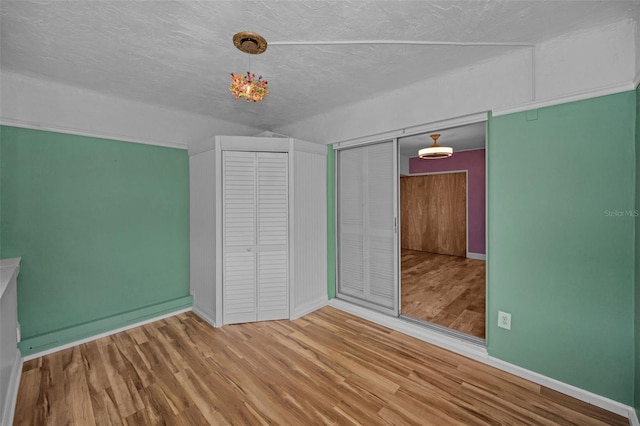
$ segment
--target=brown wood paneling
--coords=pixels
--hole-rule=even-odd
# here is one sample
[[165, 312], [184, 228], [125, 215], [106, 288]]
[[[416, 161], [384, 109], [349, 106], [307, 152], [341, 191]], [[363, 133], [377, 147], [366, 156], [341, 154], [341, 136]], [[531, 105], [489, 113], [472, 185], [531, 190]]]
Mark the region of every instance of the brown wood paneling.
[[19, 391], [14, 425], [260, 425], [264, 424], [285, 425], [359, 424], [368, 425], [467, 425], [528, 424], [629, 425], [627, 419], [473, 360], [329, 307], [325, 307], [299, 319], [240, 324], [214, 328], [190, 312], [54, 353], [25, 363]]
[[400, 177], [401, 230], [401, 248], [466, 257], [466, 173], [445, 173], [420, 176]]

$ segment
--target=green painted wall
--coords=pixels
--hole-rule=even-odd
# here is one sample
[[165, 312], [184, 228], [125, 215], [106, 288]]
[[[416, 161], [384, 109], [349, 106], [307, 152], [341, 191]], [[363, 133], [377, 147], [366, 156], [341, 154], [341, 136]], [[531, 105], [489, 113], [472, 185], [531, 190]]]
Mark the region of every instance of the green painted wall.
[[328, 299], [335, 298], [336, 284], [335, 243], [335, 155], [332, 145], [328, 145], [327, 150], [327, 281]]
[[[635, 376], [634, 405], [639, 418], [640, 416], [640, 258], [640, 217], [637, 216], [635, 222], [635, 306], [634, 304], [635, 314], [634, 332], [635, 336]], [[635, 144], [636, 174], [636, 179], [635, 206], [636, 212], [640, 212], [640, 85], [636, 89], [636, 107], [635, 111], [636, 115]]]
[[2, 233], [1, 250], [5, 257], [23, 256], [18, 284], [19, 316], [24, 340], [21, 345], [23, 354], [42, 350], [190, 305], [189, 286], [189, 176], [187, 151], [181, 150], [3, 126], [1, 135]]
[[[634, 217], [625, 213], [635, 208], [635, 154], [634, 149], [635, 109], [635, 91], [498, 117], [491, 118], [487, 155], [489, 159], [489, 221], [488, 236], [490, 277], [488, 299], [489, 355], [630, 405], [633, 399], [634, 337], [633, 333], [634, 243]], [[508, 331], [497, 327], [497, 310], [512, 313], [512, 330]]]

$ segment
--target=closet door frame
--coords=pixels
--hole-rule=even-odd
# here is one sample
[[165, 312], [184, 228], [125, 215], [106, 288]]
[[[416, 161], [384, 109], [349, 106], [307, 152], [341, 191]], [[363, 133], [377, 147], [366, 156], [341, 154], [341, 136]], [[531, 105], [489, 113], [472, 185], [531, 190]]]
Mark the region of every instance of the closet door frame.
[[[335, 268], [335, 279], [334, 283], [337, 297], [338, 281], [338, 201], [337, 196], [338, 192], [338, 165], [337, 152], [341, 149], [395, 140], [395, 146], [396, 158], [393, 164], [396, 168], [395, 185], [396, 196], [394, 201], [396, 208], [396, 252], [395, 261], [400, 265], [400, 251], [399, 226], [401, 218], [398, 210], [399, 198], [399, 172], [398, 138], [438, 131], [444, 129], [482, 122], [488, 123], [490, 116], [490, 112], [485, 111], [423, 123], [416, 125], [347, 139], [333, 143], [335, 172], [334, 170], [334, 225], [333, 242], [335, 250], [334, 262]], [[397, 307], [398, 312], [401, 304], [400, 294], [400, 271], [397, 267], [396, 278], [398, 294]], [[487, 284], [486, 294], [488, 307], [489, 293], [490, 272], [489, 265], [487, 265], [486, 280]], [[487, 213], [485, 227], [488, 234], [489, 226]], [[488, 179], [486, 183], [487, 191], [486, 197], [488, 200]], [[487, 246], [486, 251], [488, 257], [490, 252]], [[489, 208], [487, 203], [485, 210]], [[487, 162], [487, 170], [489, 166]]]
[[[368, 141], [364, 143], [348, 144], [338, 144], [334, 145], [334, 154], [336, 176], [334, 189], [336, 196], [334, 216], [335, 224], [335, 236], [336, 248], [335, 252], [336, 276], [336, 297], [355, 304], [364, 307], [397, 317], [399, 316], [400, 298], [399, 265], [399, 189], [398, 166], [399, 162], [398, 147], [398, 138], [387, 138], [385, 139]], [[339, 194], [340, 176], [339, 151], [346, 149], [357, 148], [382, 143], [391, 143], [393, 154], [389, 161], [392, 165], [392, 172], [391, 181], [392, 187], [393, 223], [389, 223], [393, 230], [393, 302], [391, 308], [387, 308], [375, 303], [340, 293], [340, 247]]]
[[291, 285], [294, 274], [293, 264], [294, 242], [294, 205], [293, 140], [288, 138], [254, 137], [228, 136], [215, 136], [215, 188], [216, 200], [215, 207], [216, 251], [215, 262], [216, 268], [215, 279], [215, 327], [223, 327], [223, 246], [221, 237], [223, 233], [223, 182], [222, 151], [274, 152], [288, 153], [288, 169], [288, 225], [289, 229], [288, 236], [288, 279], [289, 317], [291, 317], [294, 307], [294, 286]]

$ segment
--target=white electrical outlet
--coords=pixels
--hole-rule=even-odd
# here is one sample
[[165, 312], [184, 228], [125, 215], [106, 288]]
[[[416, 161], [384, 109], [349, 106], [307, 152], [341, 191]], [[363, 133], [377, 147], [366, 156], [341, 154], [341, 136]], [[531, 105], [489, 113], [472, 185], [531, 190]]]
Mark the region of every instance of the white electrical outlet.
[[511, 314], [500, 311], [498, 313], [498, 326], [505, 329], [510, 330], [511, 328]]

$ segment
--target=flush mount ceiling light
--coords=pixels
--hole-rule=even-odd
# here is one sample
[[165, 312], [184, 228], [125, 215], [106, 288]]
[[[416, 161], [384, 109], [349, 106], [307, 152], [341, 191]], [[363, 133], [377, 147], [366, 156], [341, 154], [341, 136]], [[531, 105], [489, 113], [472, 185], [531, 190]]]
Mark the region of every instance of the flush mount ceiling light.
[[437, 142], [438, 138], [442, 135], [438, 134], [433, 134], [429, 136], [433, 139], [433, 144], [431, 147], [420, 149], [418, 153], [419, 158], [424, 159], [438, 159], [450, 157], [453, 153], [453, 149], [450, 147], [446, 147], [438, 145]]
[[[237, 100], [241, 98], [249, 102], [260, 102], [269, 93], [268, 86], [268, 82], [260, 76], [257, 79], [255, 75], [249, 71], [245, 74], [237, 74], [231, 73], [231, 81], [230, 90]], [[234, 45], [238, 50], [251, 55], [263, 53], [267, 48], [267, 43], [265, 39], [258, 34], [247, 32], [239, 32], [233, 36], [233, 41]]]

